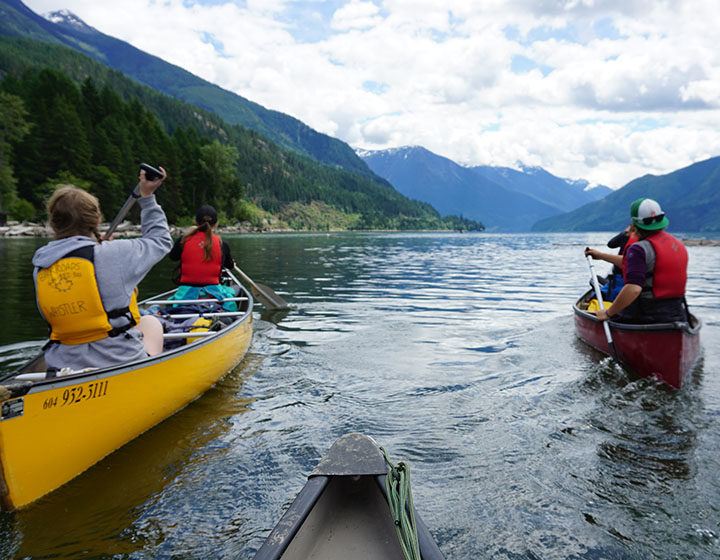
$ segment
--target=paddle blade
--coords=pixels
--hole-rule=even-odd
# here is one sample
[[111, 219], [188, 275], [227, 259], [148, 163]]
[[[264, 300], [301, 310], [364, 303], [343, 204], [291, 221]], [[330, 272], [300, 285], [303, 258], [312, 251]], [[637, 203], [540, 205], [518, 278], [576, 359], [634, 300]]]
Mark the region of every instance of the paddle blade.
[[251, 285], [251, 290], [256, 299], [260, 301], [266, 307], [272, 309], [289, 309], [289, 304], [284, 299], [267, 286], [259, 283], [254, 283], [255, 286]]
[[249, 286], [254, 297], [268, 309], [288, 309], [290, 306], [286, 301], [267, 286], [256, 283], [248, 276], [235, 264], [234, 269]]

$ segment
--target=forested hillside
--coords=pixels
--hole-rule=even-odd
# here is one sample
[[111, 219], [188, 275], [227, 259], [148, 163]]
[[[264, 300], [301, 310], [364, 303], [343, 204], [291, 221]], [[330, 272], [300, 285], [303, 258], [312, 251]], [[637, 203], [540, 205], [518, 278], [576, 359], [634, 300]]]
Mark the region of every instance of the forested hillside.
[[206, 81], [181, 68], [140, 50], [125, 42], [97, 31], [68, 12], [54, 12], [51, 22], [32, 11], [19, 0], [0, 0], [0, 35], [33, 39], [47, 43], [67, 46], [100, 62], [158, 91], [216, 114], [229, 124], [238, 124], [255, 131], [281, 146], [308, 156], [326, 164], [369, 176], [373, 175], [345, 142], [316, 131], [294, 117], [269, 109]]
[[[176, 222], [193, 215], [197, 204], [212, 203], [230, 220], [260, 223], [268, 211], [295, 228], [317, 228], [317, 223], [308, 223], [320, 208], [328, 208], [335, 221], [321, 220], [324, 226], [363, 229], [480, 229], [482, 224], [453, 217], [441, 218], [432, 206], [407, 199], [388, 183], [317, 162], [298, 153], [282, 149], [254, 131], [225, 123], [220, 117], [152, 90], [73, 50], [31, 40], [0, 37], [0, 115], [3, 127], [0, 139], [0, 211], [17, 218], [42, 218], [43, 201], [56, 183], [71, 182], [83, 186], [100, 197], [105, 212], [115, 214], [137, 179], [138, 164], [142, 161], [165, 167], [170, 174], [160, 198], [170, 220]], [[312, 212], [301, 211], [303, 206], [313, 208]]]

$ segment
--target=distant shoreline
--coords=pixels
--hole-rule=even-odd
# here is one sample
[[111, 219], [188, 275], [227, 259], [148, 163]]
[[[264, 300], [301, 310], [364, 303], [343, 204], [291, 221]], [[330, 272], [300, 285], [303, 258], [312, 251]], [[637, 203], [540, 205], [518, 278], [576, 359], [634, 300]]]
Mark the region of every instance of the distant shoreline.
[[682, 239], [683, 244], [687, 246], [720, 246], [720, 240], [714, 239]]
[[[216, 227], [214, 231], [219, 235], [244, 234], [304, 233], [339, 233], [351, 231], [366, 232], [397, 232], [401, 231], [426, 232], [452, 232], [456, 230], [350, 230], [343, 229], [315, 230], [298, 230], [286, 228], [254, 227], [248, 224], [239, 224], [235, 225], [223, 225]], [[32, 237], [53, 238], [52, 229], [47, 225], [28, 222], [16, 223], [11, 223], [5, 226], [0, 226], [0, 238], [25, 238]], [[132, 238], [141, 236], [141, 226], [126, 221], [121, 223], [114, 232], [115, 238]], [[176, 238], [185, 234], [190, 226], [181, 227], [170, 225], [169, 229], [172, 237]], [[100, 233], [106, 230], [109, 224], [105, 223], [100, 226]]]
[[[253, 227], [248, 224], [240, 224], [229, 226], [218, 226], [215, 232], [221, 235], [225, 234], [290, 233], [339, 233], [347, 231], [357, 231], [388, 232], [401, 230], [295, 230], [287, 228], [281, 229], [276, 229], [264, 227]], [[49, 238], [53, 237], [51, 229], [46, 225], [29, 222], [17, 223], [10, 222], [7, 226], [0, 226], [0, 238], [17, 238], [40, 237]], [[118, 226], [115, 233], [115, 238], [129, 238], [141, 236], [141, 226], [125, 221]], [[687, 246], [720, 246], [720, 239], [705, 239], [687, 238], [681, 240]], [[185, 234], [189, 227], [170, 226], [171, 237], [176, 238]], [[108, 224], [102, 224], [100, 230], [101, 232], [108, 228]], [[422, 230], [420, 231], [446, 232], [451, 230]]]

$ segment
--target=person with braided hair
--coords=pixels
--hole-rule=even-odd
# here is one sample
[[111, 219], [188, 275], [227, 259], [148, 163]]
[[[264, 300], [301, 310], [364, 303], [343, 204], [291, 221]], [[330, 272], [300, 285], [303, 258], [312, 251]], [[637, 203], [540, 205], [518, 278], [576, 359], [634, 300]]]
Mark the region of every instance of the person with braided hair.
[[[209, 296], [219, 299], [232, 296], [220, 282], [223, 268], [232, 269], [234, 265], [229, 245], [213, 232], [218, 222], [217, 210], [211, 205], [201, 205], [196, 212], [195, 223], [184, 236], [178, 238], [169, 254], [171, 260], [180, 261], [175, 273], [175, 280], [179, 287], [173, 298], [178, 299], [193, 299]], [[235, 302], [227, 302], [223, 307], [229, 310], [236, 310]]]
[[48, 370], [68, 368], [72, 370], [101, 367], [144, 358], [161, 352], [163, 345], [163, 326], [154, 316], [140, 316], [136, 298], [136, 287], [156, 263], [169, 252], [172, 242], [166, 217], [153, 194], [166, 177], [165, 170], [160, 178], [148, 180], [141, 169], [138, 202], [141, 212], [142, 237], [135, 239], [104, 240], [98, 229], [102, 219], [98, 198], [72, 185], [61, 186], [52, 194], [47, 205], [49, 220], [55, 239], [36, 251], [32, 260], [38, 309], [50, 326], [50, 342], [44, 351]]

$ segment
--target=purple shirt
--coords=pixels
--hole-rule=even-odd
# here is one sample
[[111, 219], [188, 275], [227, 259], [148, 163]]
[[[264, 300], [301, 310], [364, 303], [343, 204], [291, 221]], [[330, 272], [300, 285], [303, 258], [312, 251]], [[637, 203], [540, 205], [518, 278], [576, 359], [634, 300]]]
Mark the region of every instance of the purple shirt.
[[645, 285], [647, 269], [645, 252], [642, 246], [635, 243], [628, 247], [625, 253], [625, 284], [633, 284], [641, 286]]

